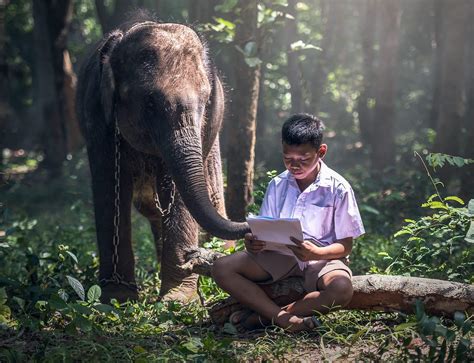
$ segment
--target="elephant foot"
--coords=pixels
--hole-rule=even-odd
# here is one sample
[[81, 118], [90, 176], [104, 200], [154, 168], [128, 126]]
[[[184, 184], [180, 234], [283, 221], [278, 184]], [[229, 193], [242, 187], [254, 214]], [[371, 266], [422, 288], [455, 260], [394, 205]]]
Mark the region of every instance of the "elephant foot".
[[161, 301], [176, 301], [182, 304], [185, 304], [199, 300], [199, 296], [197, 292], [197, 275], [193, 275], [188, 277], [181, 283], [177, 286], [173, 287], [169, 289], [162, 289], [164, 292], [159, 294], [162, 295]]
[[138, 292], [122, 285], [114, 284], [110, 283], [102, 287], [101, 286], [102, 292], [100, 299], [101, 303], [109, 304], [111, 299], [115, 298], [119, 303], [123, 303], [128, 300], [133, 301], [138, 300], [139, 297]]

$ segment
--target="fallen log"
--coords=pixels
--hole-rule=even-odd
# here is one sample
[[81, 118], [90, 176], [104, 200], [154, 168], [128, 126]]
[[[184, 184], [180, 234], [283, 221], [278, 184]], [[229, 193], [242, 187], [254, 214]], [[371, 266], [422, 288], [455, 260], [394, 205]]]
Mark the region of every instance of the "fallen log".
[[[420, 300], [423, 304], [426, 312], [431, 315], [440, 315], [452, 317], [456, 311], [464, 311], [470, 314], [474, 314], [474, 285], [460, 283], [434, 279], [400, 276], [378, 275], [362, 275], [353, 277], [354, 296], [346, 309], [369, 310], [376, 311], [414, 313], [415, 300]], [[278, 282], [261, 286], [268, 296], [281, 306], [304, 297], [303, 280], [298, 277], [291, 277]], [[197, 273], [201, 275], [210, 276], [212, 263], [224, 254], [202, 248], [198, 248], [188, 252], [186, 256], [186, 263], [180, 267], [190, 273]], [[229, 314], [243, 308], [234, 298], [229, 298], [211, 307], [210, 312], [211, 319], [217, 324], [222, 324], [228, 321]]]

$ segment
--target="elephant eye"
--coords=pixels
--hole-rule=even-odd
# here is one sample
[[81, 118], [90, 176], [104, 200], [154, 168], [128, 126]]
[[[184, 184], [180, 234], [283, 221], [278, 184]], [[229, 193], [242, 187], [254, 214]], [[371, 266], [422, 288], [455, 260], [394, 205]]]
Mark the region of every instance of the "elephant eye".
[[137, 57], [139, 62], [142, 63], [152, 63], [156, 61], [157, 60], [157, 56], [156, 52], [152, 49], [144, 49], [139, 52]]

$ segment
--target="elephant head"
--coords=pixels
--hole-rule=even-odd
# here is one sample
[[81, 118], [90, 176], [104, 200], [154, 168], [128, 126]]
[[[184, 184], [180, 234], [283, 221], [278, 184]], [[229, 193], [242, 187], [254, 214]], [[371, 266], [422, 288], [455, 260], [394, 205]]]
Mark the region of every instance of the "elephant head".
[[218, 134], [208, 135], [205, 124], [212, 114], [222, 118], [224, 97], [220, 81], [209, 65], [205, 48], [196, 33], [187, 26], [176, 24], [160, 24], [152, 22], [145, 22], [134, 26], [125, 32], [117, 31], [110, 34], [100, 49], [101, 61], [100, 84], [102, 110], [107, 123], [112, 124], [116, 121], [123, 137], [134, 149], [162, 158], [170, 171], [186, 206], [199, 224], [208, 232], [223, 239], [233, 239], [240, 238], [249, 230], [247, 223], [234, 223], [220, 216], [212, 204], [208, 194], [203, 168], [203, 161], [213, 140], [208, 140]]

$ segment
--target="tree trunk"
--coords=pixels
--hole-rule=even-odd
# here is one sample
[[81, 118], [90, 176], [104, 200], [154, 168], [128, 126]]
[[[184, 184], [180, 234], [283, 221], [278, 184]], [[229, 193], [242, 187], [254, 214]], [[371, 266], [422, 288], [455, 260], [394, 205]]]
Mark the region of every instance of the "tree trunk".
[[[443, 4], [442, 30], [443, 29], [441, 42], [442, 46], [441, 67], [440, 98], [436, 131], [436, 139], [433, 151], [453, 155], [459, 155], [461, 151], [460, 144], [461, 139], [460, 137], [465, 104], [464, 103], [464, 79], [465, 75], [464, 54], [464, 46], [467, 40], [467, 33], [468, 17], [469, 13], [467, 0], [460, 0], [455, 2], [447, 1]], [[447, 184], [452, 173], [452, 168], [443, 167], [438, 174], [441, 180]]]
[[361, 35], [361, 39], [363, 63], [363, 79], [362, 88], [357, 102], [357, 106], [361, 139], [364, 144], [369, 147], [372, 140], [372, 133], [374, 118], [374, 112], [373, 105], [371, 101], [375, 100], [374, 85], [375, 78], [374, 71], [374, 43], [376, 28], [376, 8], [377, 4], [376, 0], [366, 0], [359, 16], [359, 27]]
[[58, 2], [50, 0], [46, 1], [34, 0], [33, 5], [34, 27], [36, 58], [36, 71], [38, 83], [36, 99], [44, 132], [44, 147], [45, 157], [44, 166], [53, 177], [61, 174], [61, 165], [68, 151], [68, 128], [76, 122], [73, 109], [74, 85], [72, 81], [72, 69], [65, 69], [66, 44], [68, 31], [72, 16], [73, 4], [71, 0]]
[[437, 122], [437, 134], [434, 151], [458, 156], [459, 152], [460, 129], [462, 124], [462, 119], [464, 106], [463, 102], [464, 82], [464, 46], [466, 39], [468, 15], [467, 4], [464, 0], [446, 3], [443, 7], [442, 28], [444, 30], [442, 34], [442, 48], [443, 52], [441, 60], [441, 80], [440, 93], [439, 114]]
[[311, 76], [310, 88], [311, 92], [311, 112], [316, 114], [320, 109], [321, 100], [327, 79], [328, 71], [328, 64], [331, 60], [331, 55], [333, 47], [335, 35], [337, 27], [342, 26], [343, 22], [341, 18], [340, 18], [343, 13], [344, 3], [341, 1], [337, 1], [321, 0], [321, 16], [323, 23], [323, 30], [322, 28], [323, 37], [321, 45], [322, 52], [316, 52], [316, 63], [314, 67], [314, 71]]
[[380, 37], [379, 41], [380, 49], [378, 60], [376, 84], [376, 94], [375, 117], [373, 125], [372, 146], [371, 161], [374, 172], [379, 172], [388, 166], [393, 166], [395, 159], [395, 139], [394, 132], [396, 93], [396, 81], [398, 77], [398, 60], [401, 8], [399, 0], [394, 0], [390, 1], [380, 1], [377, 5], [377, 17], [381, 22]]
[[[423, 302], [425, 310], [428, 314], [452, 316], [457, 311], [465, 311], [469, 314], [474, 313], [474, 286], [460, 283], [433, 279], [399, 276], [375, 275], [353, 276], [354, 295], [346, 309], [361, 310], [371, 310], [391, 312], [396, 311], [407, 313], [414, 313], [414, 303], [417, 299]], [[299, 277], [291, 277], [271, 284], [260, 286], [278, 305], [282, 306], [304, 297], [303, 279]], [[201, 248], [188, 252], [186, 257], [187, 263], [181, 267], [184, 271], [209, 276], [213, 262], [224, 254]], [[211, 318], [215, 324], [223, 324], [228, 321], [229, 315], [233, 312], [243, 308], [235, 299], [229, 298], [212, 307], [210, 311]]]
[[[466, 130], [464, 137], [463, 147], [464, 151], [462, 155], [467, 158], [474, 159], [474, 148], [471, 143], [474, 139], [474, 70], [472, 66], [474, 63], [474, 46], [471, 40], [467, 46], [467, 66], [468, 73], [466, 78], [467, 82], [466, 87], [466, 100], [467, 98], [466, 110], [464, 118], [464, 127]], [[472, 198], [474, 198], [474, 164], [463, 167], [462, 171], [460, 197], [467, 202]], [[469, 21], [468, 39], [473, 39], [474, 35], [474, 23]], [[472, 19], [474, 15], [474, 5], [471, 1], [469, 4], [469, 19]]]
[[64, 81], [63, 87], [64, 99], [64, 104], [63, 104], [65, 120], [67, 124], [66, 126], [67, 138], [67, 148], [68, 152], [77, 151], [84, 143], [84, 142], [76, 115], [75, 104], [75, 97], [77, 78], [74, 72], [73, 67], [68, 50], [65, 49], [63, 53], [63, 59]]
[[6, 61], [5, 46], [6, 42], [5, 19], [5, 12], [8, 1], [4, 0], [0, 0], [0, 130], [3, 130], [0, 136], [0, 185], [2, 185], [4, 180], [3, 167], [4, 163], [3, 154], [3, 150], [5, 146], [5, 133], [8, 123], [9, 118], [11, 113], [8, 96], [8, 65]]
[[[414, 313], [415, 301], [420, 300], [424, 305], [424, 309], [428, 314], [452, 317], [456, 311], [466, 312], [470, 314], [474, 313], [474, 287], [471, 285], [441, 280], [400, 276], [372, 275], [363, 275], [361, 276], [354, 276], [352, 280], [354, 292], [351, 302], [344, 309], [351, 310], [362, 310], [391, 312]], [[305, 295], [302, 278], [293, 277], [271, 284], [261, 286], [267, 295], [279, 305], [283, 306], [300, 299]], [[210, 312], [211, 320], [216, 324], [223, 324], [227, 322], [231, 313], [245, 308], [233, 298], [229, 298], [211, 307]]]
[[442, 48], [441, 36], [442, 32], [442, 21], [443, 9], [442, 11], [443, 0], [435, 0], [433, 4], [433, 11], [434, 15], [433, 24], [432, 36], [433, 52], [432, 56], [433, 60], [432, 76], [433, 88], [433, 92], [429, 124], [432, 129], [436, 129], [439, 112], [440, 93], [441, 85], [441, 58], [443, 53]]
[[[236, 52], [235, 59], [235, 67], [236, 81], [233, 100], [231, 106], [232, 128], [228, 138], [227, 161], [227, 181], [226, 202], [228, 215], [231, 220], [238, 221], [245, 221], [246, 207], [252, 202], [256, 121], [257, 106], [259, 87], [260, 65], [248, 66], [243, 52]], [[235, 44], [242, 49], [248, 49], [252, 41], [258, 47], [257, 34], [257, 23], [258, 9], [256, 0], [243, 0], [239, 2], [240, 8], [240, 19], [236, 26], [235, 37]], [[252, 56], [258, 57], [258, 51], [256, 51]]]
[[292, 114], [304, 112], [304, 101], [302, 91], [302, 79], [297, 52], [291, 49], [291, 44], [298, 40], [297, 21], [296, 0], [289, 0], [288, 2], [287, 13], [292, 17], [287, 17], [285, 23], [285, 30], [287, 41], [287, 77], [290, 84], [291, 100], [291, 110]]

